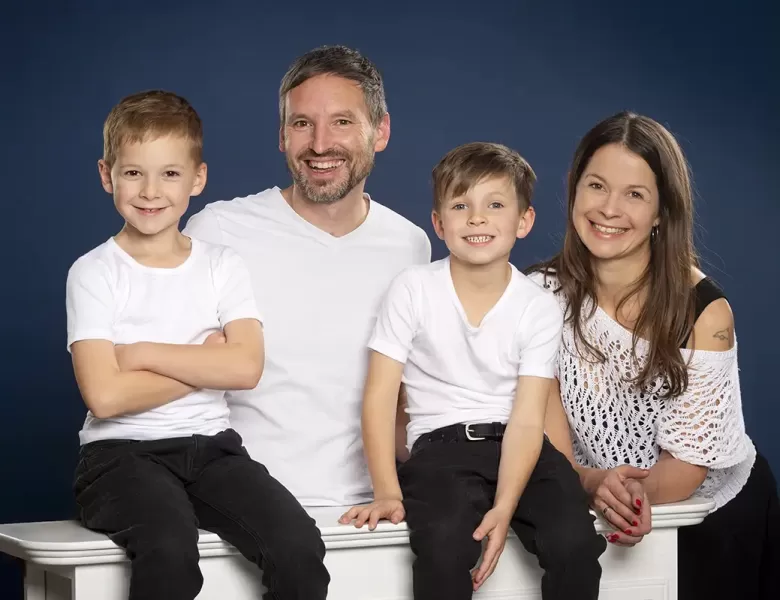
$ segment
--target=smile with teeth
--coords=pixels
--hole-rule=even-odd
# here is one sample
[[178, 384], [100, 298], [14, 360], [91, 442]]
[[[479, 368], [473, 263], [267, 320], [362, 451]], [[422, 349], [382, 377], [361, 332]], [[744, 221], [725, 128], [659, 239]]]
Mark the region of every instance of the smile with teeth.
[[329, 160], [325, 161], [321, 160], [316, 161], [314, 160], [309, 160], [305, 161], [312, 170], [319, 171], [325, 171], [334, 169], [339, 167], [345, 162], [344, 159], [336, 159], [334, 160]]
[[138, 210], [143, 214], [151, 215], [156, 214], [164, 210], [164, 206], [163, 208], [152, 208], [134, 207]]
[[467, 236], [464, 238], [468, 243], [475, 244], [482, 244], [490, 242], [494, 236], [486, 235], [482, 235], [480, 236]]
[[591, 222], [592, 227], [597, 231], [604, 234], [613, 235], [621, 234], [629, 230], [625, 228], [609, 227], [603, 226], [598, 224], [594, 222]]

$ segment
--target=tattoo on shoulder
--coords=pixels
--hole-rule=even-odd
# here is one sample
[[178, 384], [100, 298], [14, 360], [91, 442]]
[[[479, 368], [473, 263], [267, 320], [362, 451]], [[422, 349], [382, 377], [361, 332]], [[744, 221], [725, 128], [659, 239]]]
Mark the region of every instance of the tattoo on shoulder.
[[714, 333], [713, 337], [719, 340], [724, 341], [728, 341], [730, 338], [730, 328], [725, 328]]

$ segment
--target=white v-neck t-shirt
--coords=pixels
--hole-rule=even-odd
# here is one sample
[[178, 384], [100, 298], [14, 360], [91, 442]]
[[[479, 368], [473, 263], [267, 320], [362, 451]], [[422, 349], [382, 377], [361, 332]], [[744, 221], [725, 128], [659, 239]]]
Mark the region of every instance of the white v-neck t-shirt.
[[231, 424], [240, 433], [251, 456], [260, 462], [306, 506], [345, 505], [369, 501], [373, 495], [363, 452], [361, 429], [362, 394], [368, 358], [367, 345], [382, 298], [393, 278], [407, 266], [430, 262], [430, 243], [424, 231], [403, 217], [368, 197], [369, 209], [365, 221], [347, 236], [335, 237], [306, 221], [291, 208], [276, 186], [255, 195], [212, 203], [190, 219], [185, 228], [186, 235], [229, 246], [244, 259], [251, 276], [255, 296], [263, 311], [266, 358], [264, 373], [255, 390], [227, 393]]
[[369, 347], [405, 365], [403, 377], [407, 392], [410, 422], [407, 428], [407, 443], [410, 450], [418, 436], [442, 427], [459, 423], [507, 422], [512, 408], [519, 376], [553, 378], [563, 325], [563, 314], [553, 294], [532, 281], [511, 265], [511, 278], [502, 296], [476, 327], [469, 322], [452, 282], [449, 257], [429, 264], [408, 268], [393, 281], [384, 300]]

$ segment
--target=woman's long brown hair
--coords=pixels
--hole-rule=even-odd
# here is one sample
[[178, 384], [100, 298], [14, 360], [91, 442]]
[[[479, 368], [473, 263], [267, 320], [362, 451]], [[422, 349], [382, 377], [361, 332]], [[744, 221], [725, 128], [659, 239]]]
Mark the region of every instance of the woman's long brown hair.
[[[637, 295], [644, 300], [633, 328], [633, 351], [635, 358], [637, 338], [642, 337], [649, 341], [649, 355], [634, 382], [643, 389], [649, 387], [659, 376], [665, 381], [661, 393], [667, 397], [677, 396], [686, 390], [688, 383], [687, 365], [680, 352], [680, 347], [691, 333], [694, 320], [695, 294], [692, 282], [692, 268], [699, 265], [693, 242], [693, 207], [691, 182], [687, 163], [675, 138], [662, 125], [647, 117], [623, 111], [599, 123], [584, 136], [575, 153], [567, 184], [568, 208], [566, 232], [562, 251], [549, 261], [528, 269], [555, 273], [567, 301], [566, 321], [573, 326], [575, 342], [580, 352], [583, 346], [601, 362], [605, 359], [603, 351], [592, 344], [583, 333], [583, 320], [591, 317], [597, 308], [596, 279], [591, 254], [576, 232], [573, 221], [573, 210], [578, 183], [592, 156], [600, 148], [609, 144], [619, 144], [643, 158], [655, 174], [659, 195], [659, 226], [651, 240], [650, 261], [640, 279], [625, 292], [617, 306], [617, 315], [626, 302]], [[586, 299], [590, 299], [590, 312], [583, 316], [583, 308]]]

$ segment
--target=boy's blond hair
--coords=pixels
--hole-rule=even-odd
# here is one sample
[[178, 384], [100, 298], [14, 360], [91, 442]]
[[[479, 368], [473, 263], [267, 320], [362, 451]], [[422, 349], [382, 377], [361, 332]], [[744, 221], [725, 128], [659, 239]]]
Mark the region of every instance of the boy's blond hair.
[[525, 211], [530, 205], [536, 180], [536, 175], [527, 161], [515, 151], [501, 144], [482, 142], [471, 142], [457, 147], [446, 154], [433, 170], [434, 210], [439, 211], [443, 201], [449, 198], [461, 196], [478, 183], [488, 177], [507, 177], [511, 182], [517, 195], [521, 211]]
[[110, 168], [116, 160], [119, 149], [125, 143], [136, 143], [169, 135], [184, 137], [190, 141], [192, 148], [192, 158], [198, 166], [202, 161], [203, 135], [201, 119], [187, 100], [170, 92], [159, 90], [151, 90], [124, 97], [110, 112], [103, 127], [104, 151], [103, 159]]

